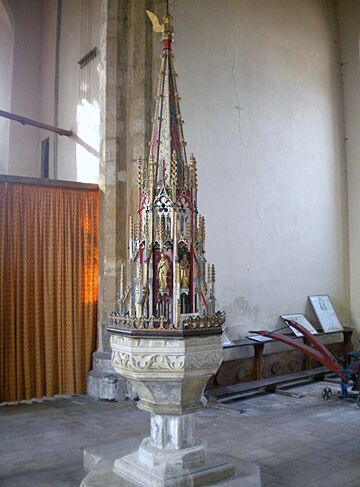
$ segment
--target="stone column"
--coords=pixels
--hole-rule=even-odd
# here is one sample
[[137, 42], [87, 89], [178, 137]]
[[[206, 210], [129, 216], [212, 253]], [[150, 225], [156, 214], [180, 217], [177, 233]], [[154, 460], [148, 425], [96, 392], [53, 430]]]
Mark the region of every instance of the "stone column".
[[137, 190], [136, 180], [137, 158], [145, 155], [145, 142], [149, 137], [151, 118], [151, 77], [148, 72], [152, 65], [151, 26], [145, 22], [145, 10], [150, 2], [143, 0], [132, 2], [128, 0], [102, 0], [100, 60], [101, 71], [100, 84], [101, 128], [100, 169], [99, 185], [100, 189], [99, 224], [99, 281], [97, 349], [93, 356], [93, 368], [88, 377], [88, 394], [99, 399], [117, 400], [123, 398], [127, 393], [127, 381], [116, 374], [111, 364], [109, 333], [105, 330], [109, 312], [115, 309], [118, 296], [120, 262], [127, 262], [127, 235], [128, 215], [133, 214], [135, 197]]
[[205, 485], [215, 482], [233, 478], [235, 474], [234, 466], [225, 461], [211, 457], [207, 462], [207, 443], [195, 438], [195, 412], [204, 407], [201, 400], [204, 388], [208, 380], [217, 370], [222, 360], [222, 335], [197, 336], [182, 338], [149, 336], [145, 338], [119, 335], [112, 335], [111, 340], [113, 366], [117, 372], [133, 382], [138, 392], [139, 398], [138, 407], [151, 413], [151, 436], [144, 439], [136, 452], [117, 459], [114, 463], [114, 473], [119, 476], [119, 485], [124, 485], [124, 479], [146, 487], [187, 487], [193, 485]]
[[218, 334], [182, 337], [156, 336], [131, 336], [120, 333], [111, 336], [112, 359], [113, 367], [118, 373], [134, 383], [139, 396], [138, 407], [150, 413], [150, 436], [142, 440], [138, 448], [134, 453], [135, 442], [128, 443], [123, 437], [117, 444], [112, 443], [84, 452], [84, 456], [93, 466], [81, 483], [81, 487], [93, 487], [106, 486], [127, 487], [134, 485], [145, 487], [186, 487], [214, 485], [225, 485], [229, 487], [261, 487], [261, 476], [259, 467], [242, 461], [215, 450], [208, 450], [206, 442], [196, 438], [195, 431], [195, 413], [203, 407], [202, 394], [208, 379], [215, 373], [222, 361], [222, 336]]
[[[207, 458], [207, 442], [195, 439], [195, 412], [181, 415], [165, 415], [151, 414], [151, 436], [143, 440], [137, 452], [116, 460], [114, 464], [114, 472], [121, 477], [140, 482], [145, 486], [154, 486], [191, 485], [191, 481], [198, 480], [202, 477], [197, 471], [197, 467], [201, 467], [200, 471], [206, 471], [205, 465]], [[211, 468], [216, 470], [216, 474], [219, 479], [228, 479], [234, 476], [234, 466], [221, 464], [217, 465], [212, 464]], [[211, 479], [211, 475], [206, 474], [206, 481]]]
[[112, 367], [109, 337], [106, 327], [108, 312], [116, 307], [119, 263], [127, 258], [126, 228], [127, 214], [126, 204], [127, 180], [126, 149], [124, 142], [126, 138], [126, 123], [125, 94], [119, 97], [119, 92], [126, 87], [127, 59], [127, 38], [125, 21], [128, 2], [121, 0], [102, 0], [101, 26], [100, 65], [101, 72], [100, 79], [101, 139], [99, 182], [100, 191], [98, 248], [99, 256], [99, 284], [97, 349], [93, 356], [93, 368], [88, 377], [88, 394], [95, 398], [113, 400], [126, 394], [126, 381], [118, 376]]
[[146, 145], [151, 136], [152, 80], [152, 42], [153, 38], [151, 25], [146, 16], [146, 9], [152, 8], [152, 1], [146, 0], [137, 0], [132, 2], [129, 11], [128, 50], [129, 69], [128, 73], [127, 94], [128, 99], [127, 110], [128, 119], [127, 148], [128, 174], [128, 215], [135, 215], [137, 210], [138, 196], [137, 183], [138, 157], [144, 158], [148, 151]]

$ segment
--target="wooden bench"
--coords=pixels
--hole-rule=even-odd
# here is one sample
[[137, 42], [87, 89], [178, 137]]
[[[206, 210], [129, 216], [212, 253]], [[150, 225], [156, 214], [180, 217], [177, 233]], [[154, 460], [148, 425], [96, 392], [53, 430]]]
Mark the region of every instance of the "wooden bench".
[[[327, 370], [309, 357], [299, 351], [270, 340], [259, 342], [245, 338], [228, 345], [224, 345], [224, 351], [225, 359], [218, 371], [209, 381], [206, 390], [206, 395], [219, 401], [230, 400], [225, 398], [235, 398], [252, 391], [263, 390], [274, 390], [278, 385], [323, 375]], [[343, 339], [339, 340], [339, 332], [327, 333], [319, 332], [317, 337], [326, 341], [326, 345], [335, 356], [341, 356], [352, 351], [352, 329], [345, 327], [342, 333]], [[232, 349], [250, 352], [239, 358], [231, 358], [227, 360], [226, 357]], [[269, 346], [278, 350], [273, 353], [268, 353]], [[302, 339], [294, 336], [294, 340]]]

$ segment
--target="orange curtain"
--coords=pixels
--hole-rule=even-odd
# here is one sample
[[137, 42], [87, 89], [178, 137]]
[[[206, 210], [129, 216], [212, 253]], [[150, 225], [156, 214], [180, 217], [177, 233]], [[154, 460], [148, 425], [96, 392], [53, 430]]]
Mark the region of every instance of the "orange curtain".
[[0, 401], [12, 401], [68, 393], [84, 393], [86, 389], [86, 376], [91, 367], [91, 359], [96, 340], [98, 191], [92, 190], [72, 189], [0, 182], [0, 396]]

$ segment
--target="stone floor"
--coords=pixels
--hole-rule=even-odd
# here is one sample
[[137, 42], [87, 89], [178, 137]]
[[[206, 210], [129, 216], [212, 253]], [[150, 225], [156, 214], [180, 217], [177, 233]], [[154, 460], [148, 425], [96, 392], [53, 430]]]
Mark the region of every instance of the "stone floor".
[[[320, 394], [325, 384], [320, 382], [290, 389], [296, 395], [292, 397], [276, 394], [265, 394], [221, 405], [212, 405], [198, 414], [197, 425], [199, 436], [208, 440], [209, 444], [230, 454], [261, 465], [264, 487], [360, 487], [360, 409], [353, 400], [343, 401], [334, 397], [327, 402], [322, 399]], [[129, 402], [118, 403], [98, 402], [82, 396], [39, 403], [0, 407], [0, 487], [77, 487], [86, 473], [82, 470], [82, 447], [148, 434], [148, 415]], [[332, 384], [334, 392], [337, 387]]]

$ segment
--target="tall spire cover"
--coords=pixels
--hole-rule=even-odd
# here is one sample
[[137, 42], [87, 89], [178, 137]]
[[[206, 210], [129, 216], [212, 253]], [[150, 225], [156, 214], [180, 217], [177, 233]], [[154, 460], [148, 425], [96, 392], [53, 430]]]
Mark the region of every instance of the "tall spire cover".
[[186, 144], [183, 134], [183, 121], [181, 116], [172, 51], [173, 33], [172, 18], [167, 10], [161, 25], [154, 13], [147, 11], [155, 32], [162, 32], [162, 48], [161, 67], [148, 158], [138, 160], [138, 207], [136, 223], [130, 218], [129, 227], [129, 257], [127, 269], [123, 265], [121, 270], [119, 308], [110, 315], [109, 330], [122, 331], [133, 334], [149, 334], [182, 335], [202, 333], [221, 333], [225, 317], [225, 313], [215, 312], [215, 267], [206, 263], [205, 255], [205, 219], [197, 211], [197, 173], [195, 156], [191, 155], [188, 163], [186, 152]]

